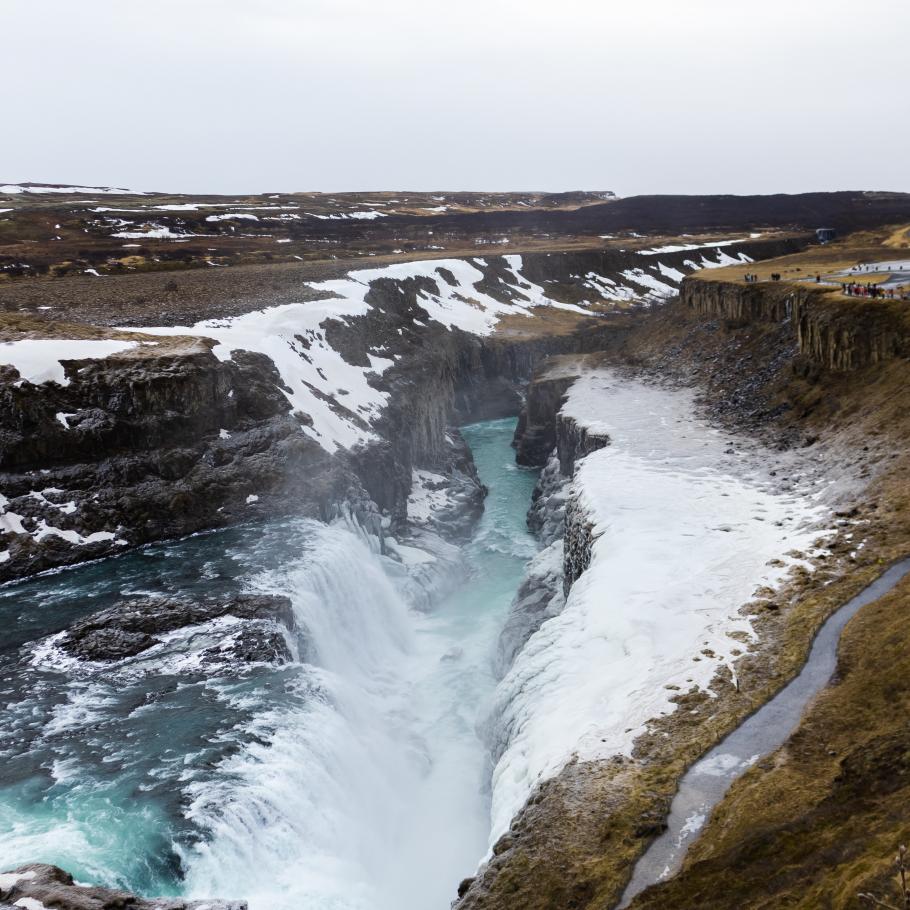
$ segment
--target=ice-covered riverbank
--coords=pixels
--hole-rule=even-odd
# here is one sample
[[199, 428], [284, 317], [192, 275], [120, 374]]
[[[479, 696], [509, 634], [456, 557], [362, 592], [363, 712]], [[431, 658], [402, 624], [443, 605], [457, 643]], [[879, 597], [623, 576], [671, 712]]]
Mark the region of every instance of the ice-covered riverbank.
[[823, 486], [794, 481], [787, 490], [768, 473], [769, 454], [750, 449], [698, 418], [692, 393], [630, 381], [600, 369], [584, 372], [571, 388], [559, 418], [609, 443], [578, 461], [568, 494], [569, 510], [575, 512], [567, 549], [584, 550], [587, 567], [572, 585], [561, 613], [542, 624], [519, 653], [499, 687], [491, 726], [497, 737], [498, 760], [493, 777], [492, 845], [501, 836], [539, 783], [557, 774], [574, 755], [583, 761], [630, 754], [635, 740], [648, 728], [648, 721], [678, 710], [672, 698], [682, 691], [709, 691], [714, 674], [724, 669], [735, 676], [735, 658], [749, 649], [754, 634], [748, 618], [739, 612], [758, 586], [777, 586], [794, 565], [804, 565], [824, 527], [827, 509], [818, 501]]

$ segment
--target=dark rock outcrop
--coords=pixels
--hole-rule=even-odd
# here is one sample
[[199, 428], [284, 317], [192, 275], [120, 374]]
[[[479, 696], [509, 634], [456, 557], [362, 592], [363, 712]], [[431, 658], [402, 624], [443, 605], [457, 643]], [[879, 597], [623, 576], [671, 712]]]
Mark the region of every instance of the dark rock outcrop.
[[139, 354], [114, 355], [102, 360], [65, 361], [69, 384], [20, 384], [13, 369], [0, 378], [0, 482], [6, 512], [20, 517], [22, 532], [4, 535], [9, 555], [0, 564], [0, 581], [116, 553], [128, 547], [287, 511], [323, 518], [330, 516], [336, 504], [363, 489], [350, 466], [332, 457], [304, 433], [277, 385], [279, 377], [269, 358], [240, 351], [233, 360], [219, 361], [204, 342], [193, 342], [189, 349], [143, 348]]
[[557, 438], [556, 416], [564, 403], [566, 393], [578, 377], [578, 373], [566, 375], [550, 375], [545, 368], [540, 375], [534, 376], [528, 386], [526, 405], [521, 412], [515, 434], [516, 461], [523, 466], [538, 467], [544, 465], [556, 446]]
[[587, 455], [610, 444], [610, 436], [604, 432], [599, 432], [566, 415], [558, 414], [556, 421], [556, 450], [560, 465], [561, 473], [569, 478], [573, 475], [576, 462]]
[[58, 867], [46, 864], [27, 864], [0, 875], [0, 907], [36, 908], [42, 906], [50, 910], [247, 910], [247, 903], [243, 901], [215, 900], [186, 900], [178, 898], [164, 898], [146, 899], [122, 890], [75, 884], [73, 876]]
[[526, 403], [519, 417], [514, 442], [517, 452], [516, 459], [519, 464], [536, 467], [545, 465], [553, 452], [557, 454], [562, 475], [571, 478], [577, 460], [609, 443], [609, 437], [579, 423], [571, 417], [561, 413], [569, 389], [587, 368], [595, 366], [602, 360], [601, 355], [582, 355], [555, 356], [546, 360], [528, 383]]
[[572, 585], [590, 565], [593, 544], [595, 539], [593, 524], [583, 506], [576, 497], [570, 497], [566, 503], [565, 518], [563, 571], [563, 590], [567, 595]]
[[116, 661], [139, 654], [161, 641], [160, 635], [228, 616], [246, 621], [230, 655], [241, 662], [267, 661], [283, 663], [294, 659], [283, 631], [293, 638], [300, 654], [305, 651], [305, 639], [296, 621], [290, 600], [285, 596], [241, 594], [228, 597], [197, 599], [180, 596], [165, 596], [132, 598], [78, 620], [62, 636], [58, 644], [65, 652], [80, 659], [99, 662]]

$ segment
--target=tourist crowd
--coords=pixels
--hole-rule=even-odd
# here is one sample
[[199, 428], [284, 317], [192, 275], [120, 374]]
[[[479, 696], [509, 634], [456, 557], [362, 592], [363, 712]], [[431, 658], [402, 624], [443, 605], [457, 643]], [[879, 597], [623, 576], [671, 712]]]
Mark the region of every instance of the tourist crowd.
[[[748, 283], [755, 283], [761, 280], [758, 275], [754, 273], [746, 273], [744, 276], [744, 280]], [[781, 273], [771, 273], [770, 280], [775, 281], [781, 281]]]
[[876, 299], [893, 299], [910, 300], [910, 286], [891, 287], [887, 289], [871, 283], [845, 283], [841, 285], [843, 293], [848, 296], [857, 297], [864, 297]]

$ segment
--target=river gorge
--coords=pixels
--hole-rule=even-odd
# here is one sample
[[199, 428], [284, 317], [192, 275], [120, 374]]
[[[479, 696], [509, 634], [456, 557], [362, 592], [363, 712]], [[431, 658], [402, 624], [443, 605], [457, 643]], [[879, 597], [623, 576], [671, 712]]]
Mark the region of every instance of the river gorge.
[[90, 886], [104, 900], [139, 900], [138, 910], [214, 907], [226, 910], [398, 910], [616, 907], [635, 872], [626, 902], [635, 907], [712, 840], [709, 817], [731, 783], [754, 775], [790, 735], [772, 719], [708, 801], [687, 796], [688, 778], [784, 688], [808, 657], [814, 686], [794, 710], [796, 718], [830, 679], [842, 622], [820, 662], [810, 648], [821, 623], [902, 555], [882, 510], [862, 497], [895, 454], [850, 436], [861, 406], [845, 407], [841, 436], [821, 444], [810, 410], [835, 367], [878, 368], [899, 343], [893, 325], [842, 333], [815, 297], [697, 277], [791, 250], [796, 239], [755, 236], [623, 250], [413, 260], [335, 272], [299, 286], [297, 301], [238, 312], [214, 309], [187, 317], [150, 311], [106, 323], [54, 323], [0, 344], [1, 417], [0, 692], [5, 722], [0, 731], [0, 869], [0, 895], [70, 910]]
[[[459, 881], [471, 877], [540, 783], [559, 774], [566, 764], [626, 756], [652, 717], [673, 712], [672, 691], [709, 691], [715, 675], [749, 644], [750, 624], [735, 612], [758, 584], [771, 584], [812, 549], [823, 513], [808, 490], [775, 490], [755, 448], [736, 451], [728, 436], [698, 420], [689, 395], [588, 368], [583, 361], [558, 416], [599, 437], [601, 447], [576, 453], [567, 476], [551, 463], [534, 499], [542, 534], [530, 534], [525, 521], [539, 471], [515, 464], [513, 417], [460, 428], [487, 496], [468, 540], [457, 546], [434, 536], [381, 543], [349, 515], [328, 524], [296, 518], [202, 534], [7, 587], [0, 595], [5, 627], [2, 693], [9, 719], [0, 742], [7, 772], [0, 811], [11, 820], [0, 837], [0, 853], [10, 866], [41, 858], [87, 880], [149, 894], [200, 897], [217, 893], [248, 900], [251, 907], [411, 908], [446, 907]], [[254, 654], [238, 664], [234, 648], [245, 623], [228, 614], [169, 631], [147, 651], [106, 662], [79, 660], [61, 646], [62, 628], [120, 601], [153, 596], [208, 597], [237, 590], [290, 598], [294, 619], [285, 660]], [[587, 567], [573, 584], [563, 579], [565, 505], [586, 516], [570, 546], [587, 550]], [[410, 502], [416, 517], [434, 510], [431, 490]]]
[[[450, 571], [459, 573], [459, 589], [426, 610], [410, 609], [399, 564], [380, 556], [357, 527], [294, 521], [198, 536], [4, 590], [2, 625], [40, 636], [119, 597], [176, 590], [192, 593], [236, 586], [289, 596], [304, 634], [307, 663], [254, 667], [243, 673], [201, 666], [198, 655], [232, 633], [218, 621], [183, 630], [155, 651], [105, 667], [82, 668], [54, 648], [52, 637], [25, 652], [1, 685], [9, 717], [0, 744], [7, 772], [1, 813], [13, 821], [0, 835], [0, 853], [8, 865], [40, 858], [71, 870], [76, 877], [153, 894], [226, 893], [250, 900], [252, 906], [380, 908], [446, 906], [459, 879], [471, 873], [487, 848], [489, 760], [476, 731], [479, 712], [495, 686], [492, 660], [495, 643], [534, 540], [523, 525], [535, 473], [515, 467], [510, 444], [515, 421], [503, 420], [465, 428], [481, 477], [490, 489], [483, 517]], [[2, 642], [5, 655], [14, 654], [22, 634]], [[41, 605], [23, 616], [23, 604]]]

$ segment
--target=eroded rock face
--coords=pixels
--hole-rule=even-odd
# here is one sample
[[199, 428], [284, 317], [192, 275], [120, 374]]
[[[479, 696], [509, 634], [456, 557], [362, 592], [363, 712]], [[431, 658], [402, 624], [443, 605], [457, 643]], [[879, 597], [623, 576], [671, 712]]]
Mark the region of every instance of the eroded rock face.
[[743, 326], [755, 323], [785, 323], [793, 335], [799, 353], [817, 368], [844, 371], [856, 370], [906, 355], [910, 344], [900, 301], [831, 298], [827, 289], [820, 291], [813, 286], [795, 287], [791, 283], [746, 285], [729, 282], [685, 278], [680, 289], [682, 302], [700, 316], [722, 320], [731, 326]]
[[556, 450], [561, 472], [564, 476], [569, 477], [573, 475], [576, 462], [587, 455], [610, 444], [610, 438], [607, 433], [594, 431], [589, 427], [581, 425], [575, 420], [565, 415], [559, 414], [556, 421]]
[[302, 432], [300, 421], [289, 414], [289, 403], [277, 385], [278, 374], [268, 357], [240, 352], [230, 361], [220, 361], [200, 342], [187, 350], [157, 354], [154, 347], [140, 357], [114, 356], [101, 360], [67, 362], [68, 385], [20, 383], [10, 367], [0, 377], [0, 489], [3, 493], [4, 557], [0, 557], [0, 581], [120, 552], [127, 547], [291, 510], [322, 518], [360, 482], [348, 465], [332, 457]]
[[565, 400], [565, 394], [577, 377], [575, 376], [541, 377], [533, 379], [528, 387], [527, 402], [520, 416], [515, 438], [516, 460], [519, 464], [530, 467], [539, 467], [544, 464], [556, 446], [556, 417]]
[[576, 460], [609, 443], [608, 435], [594, 432], [560, 413], [569, 389], [590, 364], [595, 364], [601, 355], [584, 353], [586, 347], [579, 347], [579, 353], [545, 358], [528, 383], [525, 405], [520, 414], [514, 442], [517, 452], [516, 459], [519, 464], [534, 467], [543, 467], [555, 450], [558, 456], [561, 474], [571, 478]]
[[590, 565], [594, 537], [592, 520], [577, 498], [571, 497], [566, 504], [563, 569], [563, 578], [564, 590], [567, 595], [573, 584]]
[[28, 864], [0, 874], [0, 907], [21, 907], [27, 910], [133, 910], [247, 910], [247, 903], [243, 901], [215, 900], [188, 900], [169, 898], [146, 899], [125, 891], [98, 887], [77, 885], [70, 874], [56, 866], [45, 864]]
[[[294, 659], [282, 629], [295, 639], [300, 652], [305, 651], [305, 639], [296, 621], [290, 600], [285, 596], [240, 594], [228, 597], [200, 599], [172, 596], [130, 598], [79, 620], [68, 629], [58, 642], [59, 647], [70, 655], [87, 661], [108, 662], [135, 656], [161, 642], [162, 636], [173, 631], [230, 616], [245, 623], [234, 639], [230, 656], [240, 662], [267, 661], [281, 663]], [[218, 658], [223, 661], [226, 655], [219, 649]]]

